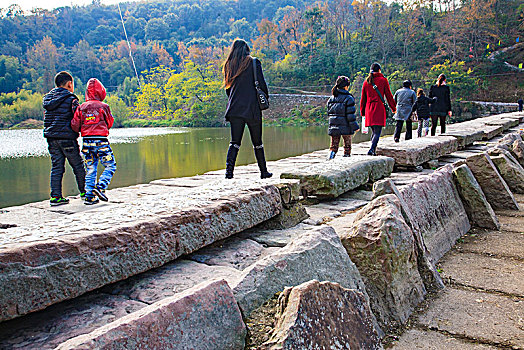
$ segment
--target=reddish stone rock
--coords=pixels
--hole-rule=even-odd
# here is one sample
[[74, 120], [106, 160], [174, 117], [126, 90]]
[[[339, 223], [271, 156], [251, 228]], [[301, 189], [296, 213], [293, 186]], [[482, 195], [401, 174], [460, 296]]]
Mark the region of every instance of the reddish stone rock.
[[426, 291], [418, 270], [414, 234], [403, 218], [400, 201], [395, 195], [389, 194], [378, 197], [360, 211], [354, 221], [351, 230], [342, 233], [341, 240], [352, 261], [357, 265], [369, 295], [371, 307], [382, 329], [392, 329], [406, 322], [413, 310], [424, 298]]
[[164, 299], [96, 330], [88, 334], [79, 336], [69, 340], [57, 347], [56, 350], [75, 349], [160, 349], [164, 350], [173, 349], [243, 349], [246, 335], [246, 328], [239, 309], [231, 290], [224, 280], [200, 285], [169, 298]]
[[494, 209], [502, 209], [518, 210], [519, 206], [507, 184], [500, 174], [487, 153], [481, 153], [467, 158], [466, 163], [471, 170], [476, 179], [480, 185], [488, 201]]
[[374, 327], [374, 319], [365, 297], [358, 291], [343, 288], [338, 283], [324, 282], [313, 280], [293, 288], [286, 288], [279, 298], [279, 310], [271, 339], [260, 348], [265, 349], [299, 350], [310, 349], [382, 349], [380, 338], [377, 331]]

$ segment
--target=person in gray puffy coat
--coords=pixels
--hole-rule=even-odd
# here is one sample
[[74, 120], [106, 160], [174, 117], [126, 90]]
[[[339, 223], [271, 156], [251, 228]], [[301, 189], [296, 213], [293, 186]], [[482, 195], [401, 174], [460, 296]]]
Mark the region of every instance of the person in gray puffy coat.
[[396, 126], [395, 130], [394, 137], [395, 142], [399, 142], [404, 122], [406, 122], [406, 134], [405, 139], [408, 140], [412, 138], [412, 119], [411, 121], [412, 108], [416, 101], [416, 95], [412, 88], [412, 84], [410, 80], [403, 81], [403, 87], [395, 92], [394, 97], [395, 102], [396, 100], [396, 107], [397, 111], [393, 118], [396, 120]]
[[355, 132], [359, 130], [359, 126], [356, 120], [356, 114], [355, 99], [353, 95], [348, 92], [350, 83], [348, 77], [344, 76], [339, 76], [334, 87], [332, 89], [332, 95], [327, 103], [327, 108], [329, 119], [329, 126], [328, 133], [331, 137], [330, 153], [328, 159], [333, 159], [338, 150], [341, 137], [344, 141], [344, 157], [349, 157], [351, 154], [351, 137]]

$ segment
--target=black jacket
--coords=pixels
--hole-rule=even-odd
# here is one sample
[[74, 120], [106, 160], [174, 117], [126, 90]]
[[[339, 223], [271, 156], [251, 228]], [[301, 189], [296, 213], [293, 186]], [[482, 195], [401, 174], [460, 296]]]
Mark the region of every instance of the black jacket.
[[412, 112], [417, 112], [418, 117], [421, 118], [429, 118], [430, 116], [430, 104], [433, 104], [437, 102], [437, 97], [429, 98], [423, 95], [418, 97], [414, 105], [413, 104]]
[[338, 95], [330, 97], [327, 103], [327, 108], [329, 119], [329, 124], [328, 135], [332, 136], [347, 135], [351, 135], [360, 128], [356, 120], [356, 114], [355, 116], [356, 109], [354, 96], [345, 90], [337, 89]]
[[[246, 70], [239, 75], [235, 80], [233, 84], [230, 88], [226, 89], [226, 93], [228, 97], [228, 102], [225, 115], [225, 119], [229, 121], [231, 117], [235, 117], [242, 118], [248, 121], [255, 122], [262, 122], [262, 113], [260, 109], [256, 92], [254, 80], [253, 63], [252, 59]], [[269, 96], [268, 88], [264, 78], [260, 61], [256, 60], [257, 76], [260, 88]]]
[[43, 97], [43, 108], [45, 109], [44, 122], [44, 137], [48, 138], [69, 139], [77, 139], [79, 135], [78, 133], [73, 131], [71, 127], [71, 121], [73, 118], [74, 112], [79, 105], [77, 96], [66, 89], [61, 87], [53, 89]]
[[430, 110], [430, 114], [433, 116], [446, 116], [451, 109], [450, 88], [446, 85], [436, 86], [438, 85], [433, 85], [430, 89], [429, 98], [437, 97], [437, 102], [431, 105]]

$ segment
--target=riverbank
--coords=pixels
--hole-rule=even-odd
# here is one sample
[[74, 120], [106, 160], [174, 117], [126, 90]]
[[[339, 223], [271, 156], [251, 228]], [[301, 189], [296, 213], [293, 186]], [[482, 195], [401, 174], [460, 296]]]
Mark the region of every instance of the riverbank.
[[[516, 203], [511, 192], [520, 184], [518, 168], [503, 151], [508, 147], [523, 161], [517, 136], [499, 137], [503, 133], [516, 136], [524, 115], [511, 114], [477, 120], [456, 126], [452, 136], [427, 137], [399, 143], [383, 138], [378, 146], [379, 157], [365, 156], [368, 143], [355, 144], [352, 157], [326, 162], [327, 150], [268, 163], [278, 180], [256, 180], [258, 172], [255, 164], [238, 168], [232, 181], [223, 180], [223, 170], [189, 178], [159, 180], [148, 184], [107, 191], [112, 202], [86, 209], [77, 198], [69, 206], [50, 208], [46, 202], [6, 209], [0, 216], [2, 227], [0, 259], [7, 270], [3, 284], [2, 318], [15, 320], [0, 323], [0, 344], [8, 348], [27, 341], [33, 348], [71, 348], [102, 346], [125, 347], [131, 341], [158, 347], [243, 348], [247, 326], [252, 337], [259, 320], [257, 310], [287, 286], [298, 287], [286, 291], [278, 301], [280, 308], [269, 342], [284, 344], [290, 331], [283, 319], [292, 320], [294, 314], [315, 321], [315, 329], [328, 329], [317, 312], [334, 316], [341, 312], [321, 298], [322, 294], [340, 298], [348, 319], [331, 325], [354, 324], [360, 332], [350, 332], [331, 326], [329, 336], [322, 337], [323, 332], [292, 333], [311, 343], [327, 345], [330, 341], [342, 339], [375, 348], [381, 348], [378, 338], [403, 326], [428, 292], [441, 290], [444, 285], [436, 265], [451, 247], [473, 226], [499, 224], [490, 211], [492, 205], [499, 208]], [[465, 184], [455, 180], [455, 171], [464, 161], [476, 175]], [[320, 288], [324, 291], [312, 304], [312, 294], [303, 294]], [[475, 167], [477, 158], [488, 159], [488, 166]], [[320, 309], [302, 308], [301, 300]], [[331, 283], [319, 285], [308, 282], [315, 279]], [[511, 345], [521, 346], [519, 338], [512, 338]], [[479, 176], [481, 170], [492, 171], [489, 176]], [[227, 282], [209, 282], [213, 278], [223, 278]], [[102, 289], [80, 296], [84, 293], [104, 285]], [[197, 334], [206, 334], [206, 341]]]

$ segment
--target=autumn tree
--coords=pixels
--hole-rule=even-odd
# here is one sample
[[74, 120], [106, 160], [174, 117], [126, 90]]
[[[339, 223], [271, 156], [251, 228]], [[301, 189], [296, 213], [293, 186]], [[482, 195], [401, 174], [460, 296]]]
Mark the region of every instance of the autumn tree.
[[28, 67], [31, 67], [31, 76], [34, 82], [36, 82], [36, 89], [40, 92], [46, 92], [54, 86], [54, 77], [56, 73], [56, 66], [59, 57], [58, 55], [57, 48], [53, 43], [52, 39], [48, 36], [45, 36], [42, 40], [35, 43], [28, 51], [26, 55]]

